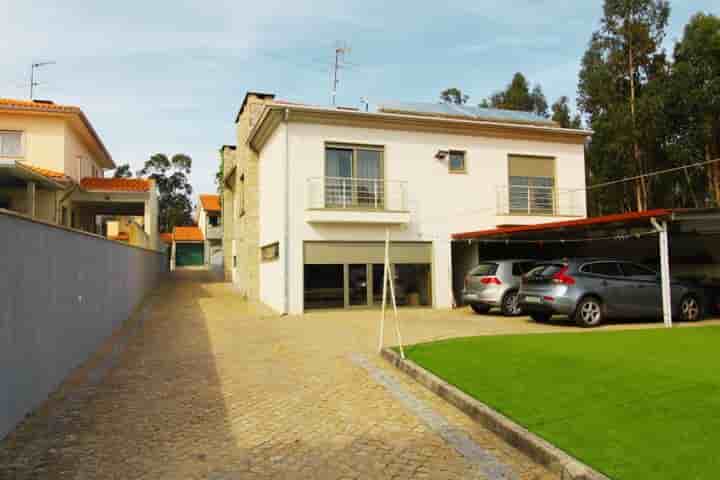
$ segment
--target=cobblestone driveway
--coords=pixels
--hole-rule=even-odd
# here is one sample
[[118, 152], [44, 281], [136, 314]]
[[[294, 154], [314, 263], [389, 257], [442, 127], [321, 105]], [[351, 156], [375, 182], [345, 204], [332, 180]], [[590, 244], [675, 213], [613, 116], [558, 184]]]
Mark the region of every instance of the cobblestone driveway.
[[[92, 359], [63, 384], [42, 409], [28, 419], [0, 444], [0, 477], [16, 479], [233, 479], [278, 478], [497, 478], [546, 479], [554, 477], [449, 406], [392, 370], [376, 354], [377, 312], [348, 313], [327, 312], [297, 317], [278, 317], [242, 301], [228, 284], [216, 282], [207, 271], [179, 272], [150, 298], [145, 307]], [[493, 318], [409, 309], [403, 313], [403, 332], [409, 342], [446, 336], [469, 335], [495, 331]], [[518, 318], [517, 329], [533, 331], [536, 326]]]

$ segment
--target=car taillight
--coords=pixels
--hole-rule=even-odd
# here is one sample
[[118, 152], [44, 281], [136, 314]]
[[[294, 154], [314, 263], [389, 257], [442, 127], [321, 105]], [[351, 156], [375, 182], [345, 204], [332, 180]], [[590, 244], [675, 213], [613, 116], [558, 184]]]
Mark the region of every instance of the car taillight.
[[564, 266], [556, 273], [552, 277], [553, 283], [567, 285], [575, 285], [575, 279], [571, 276], [567, 274], [569, 268], [568, 266]]
[[497, 285], [501, 285], [502, 283], [499, 278], [492, 276], [488, 276], [486, 277], [482, 277], [480, 280], [481, 283], [486, 285], [490, 285], [492, 284]]

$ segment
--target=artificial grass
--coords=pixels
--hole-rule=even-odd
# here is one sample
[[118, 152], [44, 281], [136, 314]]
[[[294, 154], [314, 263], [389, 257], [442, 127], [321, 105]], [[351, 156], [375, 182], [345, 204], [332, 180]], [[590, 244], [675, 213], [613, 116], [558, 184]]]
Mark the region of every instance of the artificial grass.
[[720, 327], [686, 328], [604, 332], [493, 336], [453, 339], [406, 347], [405, 353], [410, 359], [613, 479], [720, 479]]

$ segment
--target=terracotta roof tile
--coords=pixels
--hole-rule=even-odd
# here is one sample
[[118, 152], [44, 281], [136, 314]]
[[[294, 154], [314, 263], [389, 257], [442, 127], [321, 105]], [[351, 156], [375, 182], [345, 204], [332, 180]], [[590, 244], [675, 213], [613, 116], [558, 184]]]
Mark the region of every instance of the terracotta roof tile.
[[64, 173], [31, 165], [27, 163], [21, 162], [17, 162], [22, 166], [33, 171], [34, 172], [49, 178], [54, 179], [63, 180], [67, 178]]
[[90, 177], [86, 177], [81, 180], [80, 185], [82, 189], [87, 190], [109, 191], [124, 192], [145, 192], [149, 191], [151, 183], [149, 180], [141, 179], [114, 178]]
[[0, 98], [0, 108], [11, 109], [15, 108], [16, 109], [30, 110], [75, 113], [80, 113], [81, 109], [75, 106], [57, 104], [49, 102], [24, 100], [7, 98]]
[[174, 227], [173, 237], [176, 242], [189, 241], [203, 241], [204, 237], [201, 230], [196, 226], [190, 226], [188, 227]]
[[161, 233], [160, 236], [161, 241], [167, 244], [172, 244], [173, 240], [173, 234], [171, 233]]
[[115, 165], [110, 154], [94, 128], [84, 113], [79, 107], [68, 105], [57, 104], [49, 101], [25, 100], [6, 98], [0, 98], [0, 110], [9, 111], [18, 111], [28, 113], [38, 112], [43, 113], [68, 114], [76, 115], [94, 139], [107, 160], [110, 168], [114, 168]]
[[205, 211], [212, 212], [220, 212], [221, 210], [220, 199], [219, 195], [206, 194], [202, 194], [199, 196], [202, 207]]

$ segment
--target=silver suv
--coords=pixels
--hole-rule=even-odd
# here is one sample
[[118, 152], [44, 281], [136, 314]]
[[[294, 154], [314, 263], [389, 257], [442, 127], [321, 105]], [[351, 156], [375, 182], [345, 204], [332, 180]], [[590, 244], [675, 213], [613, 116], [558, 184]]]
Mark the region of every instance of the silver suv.
[[522, 276], [535, 266], [538, 261], [519, 259], [514, 260], [505, 260], [489, 261], [481, 263], [467, 273], [463, 293], [463, 302], [469, 304], [476, 313], [486, 313], [493, 307], [499, 307], [502, 313], [508, 316], [518, 315], [523, 312], [517, 302], [517, 297]]
[[[547, 322], [553, 314], [564, 314], [575, 320], [580, 326], [589, 327], [600, 325], [608, 318], [657, 318], [662, 316], [662, 304], [660, 279], [655, 271], [642, 265], [622, 260], [606, 259], [584, 259], [580, 258], [540, 263], [523, 277], [517, 303], [537, 322]], [[685, 321], [695, 321], [701, 319], [703, 312], [703, 297], [701, 288], [672, 279], [671, 284], [672, 314]]]

